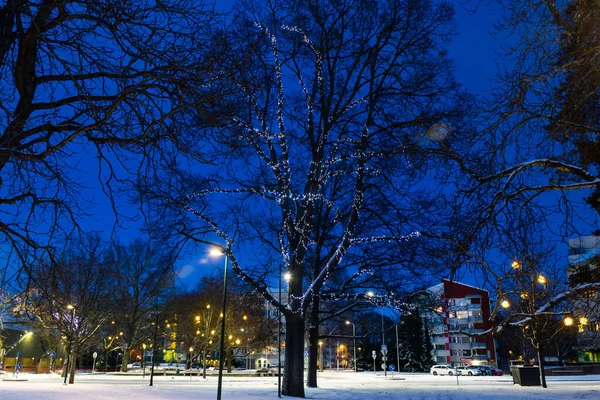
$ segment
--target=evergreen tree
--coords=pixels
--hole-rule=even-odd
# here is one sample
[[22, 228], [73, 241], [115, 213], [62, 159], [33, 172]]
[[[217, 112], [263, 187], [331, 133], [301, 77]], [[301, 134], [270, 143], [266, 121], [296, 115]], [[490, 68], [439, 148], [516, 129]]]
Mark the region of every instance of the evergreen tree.
[[409, 372], [424, 372], [428, 370], [431, 364], [431, 344], [428, 338], [428, 333], [424, 332], [422, 320], [417, 310], [413, 314], [406, 316], [400, 324], [399, 331], [400, 351], [400, 366], [402, 371]]

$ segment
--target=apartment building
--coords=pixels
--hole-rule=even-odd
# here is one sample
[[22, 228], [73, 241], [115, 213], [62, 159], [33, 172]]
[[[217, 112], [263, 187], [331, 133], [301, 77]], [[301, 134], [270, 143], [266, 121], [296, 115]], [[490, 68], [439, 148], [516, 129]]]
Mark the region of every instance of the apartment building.
[[477, 365], [497, 365], [497, 359], [494, 340], [491, 334], [480, 335], [492, 327], [489, 321], [490, 313], [490, 305], [488, 292], [479, 288], [450, 280], [442, 279], [442, 283], [427, 289], [430, 304], [423, 310], [422, 314], [427, 320], [433, 347], [433, 359], [438, 364], [445, 364], [454, 366]]
[[[581, 363], [600, 363], [600, 290], [590, 290], [585, 293], [575, 302], [574, 309], [575, 313], [574, 318], [577, 325], [577, 335], [573, 349], [577, 351], [577, 361]], [[567, 273], [570, 288], [583, 284], [594, 282], [600, 282], [600, 270], [598, 266], [600, 262], [600, 236], [586, 236], [569, 240], [568, 264]]]

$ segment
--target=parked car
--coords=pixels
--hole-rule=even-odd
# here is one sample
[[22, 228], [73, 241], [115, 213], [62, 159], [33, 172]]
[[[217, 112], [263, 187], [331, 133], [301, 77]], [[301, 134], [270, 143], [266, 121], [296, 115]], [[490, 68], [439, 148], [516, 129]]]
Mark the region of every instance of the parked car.
[[462, 375], [473, 376], [473, 375], [477, 376], [482, 375], [482, 371], [476, 366], [467, 366], [465, 367], [461, 367], [457, 368], [457, 371]]
[[457, 370], [447, 365], [433, 365], [430, 370], [430, 374], [435, 375], [433, 376], [442, 375], [447, 375], [452, 376], [458, 374]]
[[486, 375], [493, 376], [501, 376], [503, 375], [503, 371], [499, 369], [489, 366], [478, 366], [478, 368], [482, 371], [481, 375], [488, 376]]

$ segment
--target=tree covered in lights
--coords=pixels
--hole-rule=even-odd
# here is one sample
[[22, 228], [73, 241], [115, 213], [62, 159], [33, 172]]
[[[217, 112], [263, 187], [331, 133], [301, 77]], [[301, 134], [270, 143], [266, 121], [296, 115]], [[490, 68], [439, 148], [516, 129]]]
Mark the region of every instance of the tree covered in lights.
[[[170, 199], [155, 211], [164, 219], [170, 206], [174, 222], [167, 227], [198, 243], [225, 245], [233, 270], [284, 314], [286, 332], [284, 394], [304, 397], [303, 359], [307, 313], [325, 290], [331, 302], [338, 292], [364, 299], [367, 288], [379, 286], [382, 299], [393, 294], [389, 288], [415, 279], [417, 272], [399, 267], [409, 259], [404, 253], [412, 241], [418, 241], [423, 222], [438, 204], [441, 182], [425, 183], [443, 163], [433, 157], [448, 142], [458, 140], [469, 99], [452, 76], [452, 64], [446, 56], [446, 45], [452, 31], [453, 8], [445, 2], [392, 0], [364, 2], [355, 0], [333, 1], [305, 1], [281, 0], [259, 7], [253, 2], [240, 1], [235, 8], [234, 29], [223, 34], [221, 43], [230, 49], [222, 77], [229, 91], [215, 108], [214, 129], [206, 130], [206, 143], [201, 150], [203, 159], [212, 161], [201, 170], [186, 166], [162, 179], [160, 187], [147, 186], [152, 199]], [[281, 305], [268, 288], [277, 285], [279, 267], [290, 273], [289, 302]], [[309, 351], [314, 362], [317, 351], [316, 335], [311, 336]], [[190, 120], [204, 121], [206, 117], [190, 112]], [[345, 276], [332, 285], [334, 274]]]

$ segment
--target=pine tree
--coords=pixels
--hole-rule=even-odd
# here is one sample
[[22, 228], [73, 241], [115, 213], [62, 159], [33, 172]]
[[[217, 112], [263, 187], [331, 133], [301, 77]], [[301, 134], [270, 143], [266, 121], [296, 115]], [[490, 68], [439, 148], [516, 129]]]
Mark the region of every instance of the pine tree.
[[408, 372], [425, 372], [432, 365], [431, 358], [431, 344], [428, 338], [428, 333], [423, 328], [423, 322], [417, 310], [410, 315], [405, 317], [401, 323], [399, 331], [400, 347], [400, 363], [403, 371]]

